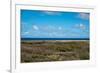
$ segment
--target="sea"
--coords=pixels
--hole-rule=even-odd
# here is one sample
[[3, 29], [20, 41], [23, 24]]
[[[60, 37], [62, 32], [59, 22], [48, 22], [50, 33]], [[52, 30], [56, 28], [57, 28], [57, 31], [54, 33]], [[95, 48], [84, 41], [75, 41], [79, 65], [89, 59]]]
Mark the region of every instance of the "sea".
[[21, 38], [21, 40], [89, 40], [89, 38]]

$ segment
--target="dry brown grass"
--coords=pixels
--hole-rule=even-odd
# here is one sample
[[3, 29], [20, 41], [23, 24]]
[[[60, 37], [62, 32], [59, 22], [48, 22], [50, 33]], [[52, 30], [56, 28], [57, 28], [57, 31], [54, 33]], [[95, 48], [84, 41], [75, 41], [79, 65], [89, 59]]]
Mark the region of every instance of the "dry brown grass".
[[75, 60], [88, 60], [89, 58], [89, 41], [68, 41], [70, 42], [66, 41], [67, 42], [63, 41], [65, 42], [56, 41], [58, 42], [48, 41], [40, 41], [36, 40], [38, 41], [22, 41], [21, 44], [21, 61], [22, 63], [33, 62], [39, 62], [54, 61], [60, 61]]

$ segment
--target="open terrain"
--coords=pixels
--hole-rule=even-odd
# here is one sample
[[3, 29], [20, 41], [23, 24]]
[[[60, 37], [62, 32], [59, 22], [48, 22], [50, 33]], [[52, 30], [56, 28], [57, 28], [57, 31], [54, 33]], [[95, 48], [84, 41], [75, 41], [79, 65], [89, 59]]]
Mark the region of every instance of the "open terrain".
[[77, 40], [79, 41], [75, 40], [77, 41], [73, 40], [75, 41], [60, 40], [59, 41], [53, 40], [22, 40], [21, 43], [21, 63], [37, 62], [41, 62], [52, 61], [64, 61], [79, 60], [89, 60], [89, 49], [90, 51], [89, 46], [89, 40], [82, 40], [84, 41]]

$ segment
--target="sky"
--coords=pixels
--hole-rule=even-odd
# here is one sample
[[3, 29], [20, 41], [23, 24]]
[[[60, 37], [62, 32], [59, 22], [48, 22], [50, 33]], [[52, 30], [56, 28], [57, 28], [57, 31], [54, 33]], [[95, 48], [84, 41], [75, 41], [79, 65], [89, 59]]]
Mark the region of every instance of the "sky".
[[34, 10], [21, 10], [20, 16], [21, 20], [20, 25], [21, 23], [21, 38], [89, 38], [89, 25], [90, 27], [89, 22], [89, 15], [90, 15], [89, 13], [81, 12], [70, 12], [54, 11], [50, 11]]

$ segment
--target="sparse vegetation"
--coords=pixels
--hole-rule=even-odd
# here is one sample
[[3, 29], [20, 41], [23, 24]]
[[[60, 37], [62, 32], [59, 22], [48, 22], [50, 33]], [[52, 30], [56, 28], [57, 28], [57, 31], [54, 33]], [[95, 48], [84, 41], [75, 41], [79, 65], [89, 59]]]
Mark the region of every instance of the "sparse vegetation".
[[87, 41], [55, 41], [51, 40], [53, 41], [49, 40], [45, 41], [40, 40], [42, 41], [36, 40], [38, 41], [34, 40], [36, 41], [21, 41], [21, 61], [22, 63], [33, 62], [38, 62], [53, 61], [60, 61], [75, 60], [88, 60], [89, 58], [89, 43], [88, 39]]

